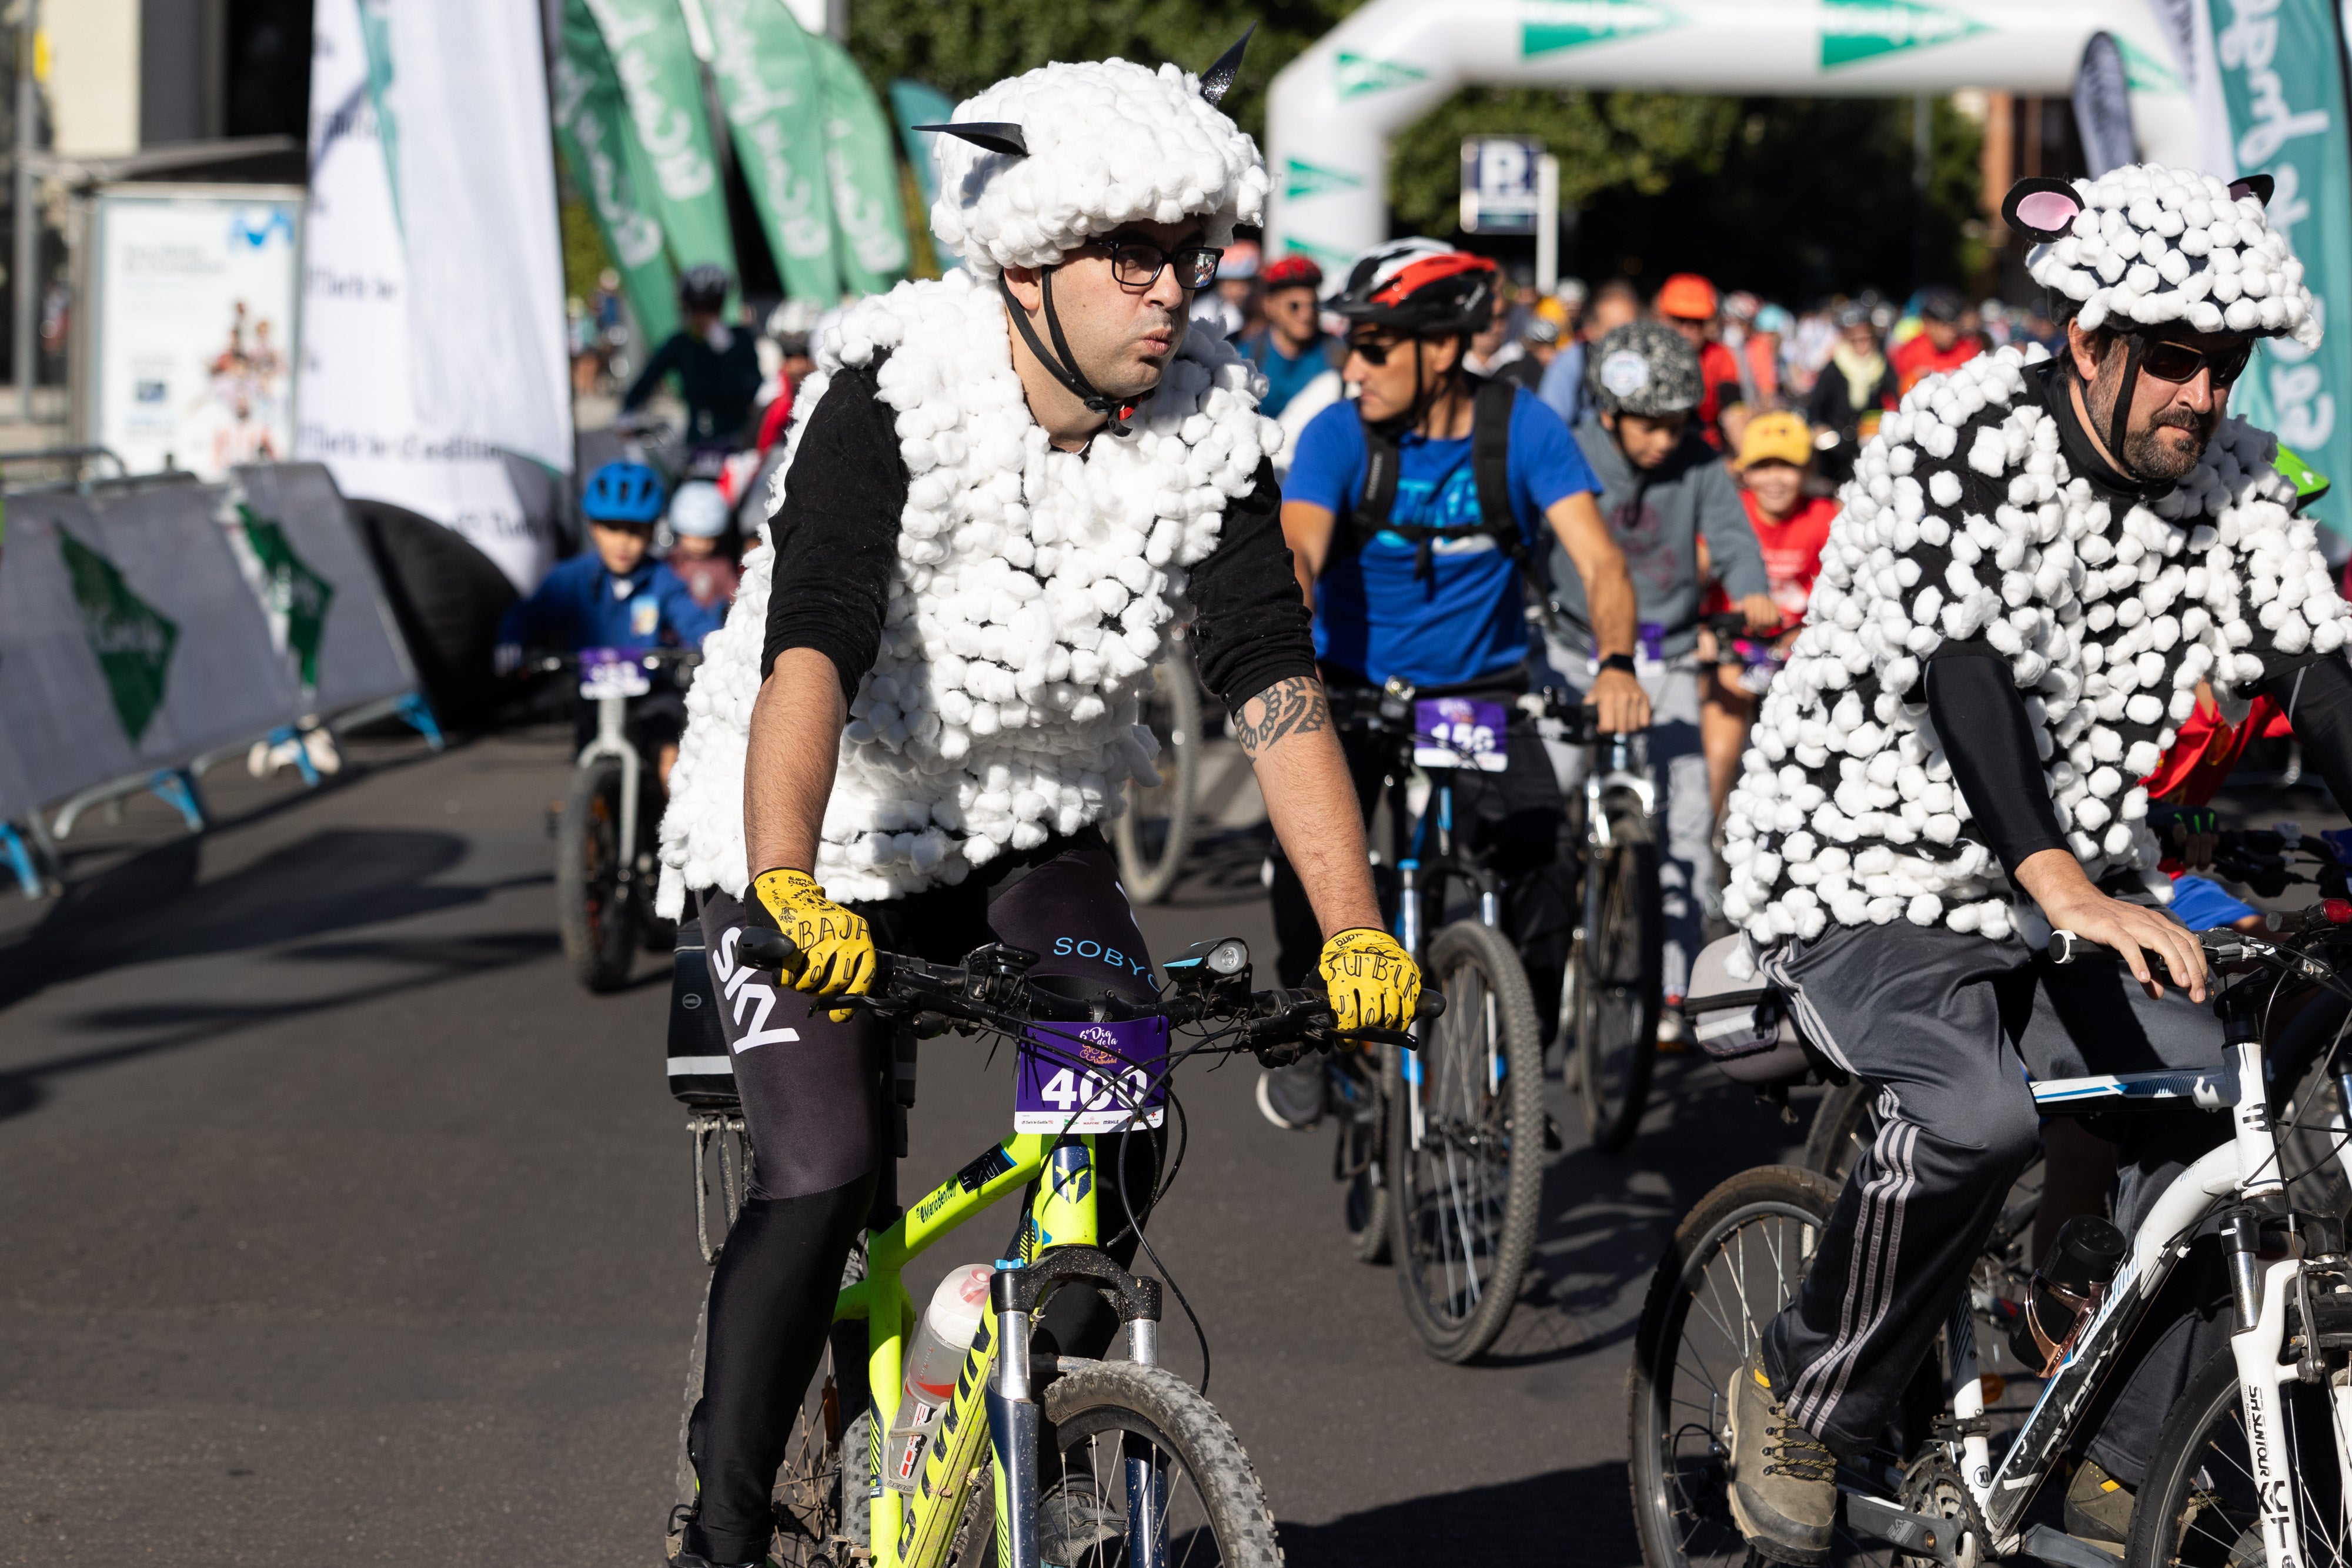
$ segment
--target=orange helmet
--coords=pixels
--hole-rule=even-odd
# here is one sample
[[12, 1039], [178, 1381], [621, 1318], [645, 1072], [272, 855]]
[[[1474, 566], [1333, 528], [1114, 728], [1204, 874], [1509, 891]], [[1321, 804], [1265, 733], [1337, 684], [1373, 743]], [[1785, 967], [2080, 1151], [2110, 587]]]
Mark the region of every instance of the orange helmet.
[[1718, 313], [1718, 298], [1716, 288], [1708, 279], [1695, 273], [1679, 273], [1666, 278], [1656, 296], [1655, 308], [1659, 316], [1685, 319], [1712, 320]]

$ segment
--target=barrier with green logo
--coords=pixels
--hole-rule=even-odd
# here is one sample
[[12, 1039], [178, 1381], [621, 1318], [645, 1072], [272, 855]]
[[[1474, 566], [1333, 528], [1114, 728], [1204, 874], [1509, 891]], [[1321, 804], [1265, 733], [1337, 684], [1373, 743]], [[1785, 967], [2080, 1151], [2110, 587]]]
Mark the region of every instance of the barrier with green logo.
[[415, 681], [361, 542], [325, 468], [309, 464], [247, 467], [231, 486], [159, 482], [92, 491], [22, 492], [7, 497], [8, 545], [0, 558], [0, 821], [103, 784], [182, 768], [207, 753], [247, 743], [312, 715], [328, 716], [412, 692]]

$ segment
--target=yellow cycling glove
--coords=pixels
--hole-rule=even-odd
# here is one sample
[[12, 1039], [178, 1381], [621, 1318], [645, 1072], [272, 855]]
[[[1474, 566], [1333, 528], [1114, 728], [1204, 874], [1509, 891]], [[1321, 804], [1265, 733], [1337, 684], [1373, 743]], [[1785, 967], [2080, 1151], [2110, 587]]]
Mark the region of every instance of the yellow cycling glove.
[[1417, 1008], [1422, 977], [1415, 960], [1386, 932], [1373, 927], [1349, 928], [1329, 937], [1323, 948], [1318, 967], [1328, 989], [1336, 1027], [1339, 1032], [1372, 1028], [1401, 1030], [1412, 1022]]
[[[778, 868], [761, 873], [751, 884], [758, 906], [772, 918], [776, 928], [799, 949], [803, 960], [798, 971], [785, 976], [797, 991], [816, 996], [866, 994], [874, 977], [877, 952], [866, 919], [827, 899], [822, 887], [805, 872]], [[834, 1022], [848, 1021], [853, 1012], [845, 1009], [828, 1015]]]

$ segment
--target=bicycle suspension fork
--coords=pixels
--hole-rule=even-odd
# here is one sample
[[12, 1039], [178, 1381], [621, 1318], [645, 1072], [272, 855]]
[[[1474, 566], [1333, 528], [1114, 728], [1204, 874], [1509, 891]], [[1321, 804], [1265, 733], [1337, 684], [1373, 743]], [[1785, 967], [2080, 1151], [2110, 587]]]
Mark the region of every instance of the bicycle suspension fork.
[[996, 1463], [992, 1466], [1001, 1568], [1039, 1568], [1038, 1511], [1039, 1462], [1042, 1412], [1034, 1396], [1031, 1376], [1031, 1320], [1022, 1302], [1021, 1285], [1026, 1270], [1004, 1268], [992, 1276], [992, 1288], [999, 1331], [998, 1354], [986, 1403], [990, 1431]]

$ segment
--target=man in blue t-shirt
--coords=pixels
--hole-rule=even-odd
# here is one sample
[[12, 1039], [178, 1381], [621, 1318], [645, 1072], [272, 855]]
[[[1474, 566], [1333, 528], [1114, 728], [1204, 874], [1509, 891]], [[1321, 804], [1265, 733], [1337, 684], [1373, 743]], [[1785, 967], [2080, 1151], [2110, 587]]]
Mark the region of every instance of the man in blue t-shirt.
[[[1571, 889], [1560, 869], [1561, 794], [1531, 720], [1514, 702], [1528, 687], [1527, 565], [1555, 538], [1582, 575], [1604, 659], [1588, 696], [1604, 730], [1638, 730], [1649, 723], [1648, 700], [1633, 673], [1635, 594], [1622, 558], [1593, 501], [1600, 486], [1565, 426], [1525, 389], [1484, 396], [1461, 364], [1471, 335], [1490, 318], [1496, 277], [1493, 263], [1423, 239], [1382, 246], [1358, 262], [1336, 308], [1352, 322], [1344, 376], [1361, 389], [1356, 402], [1327, 407], [1302, 432], [1286, 485], [1282, 520], [1303, 590], [1316, 611], [1316, 645], [1327, 687], [1336, 694], [1402, 683], [1422, 697], [1455, 696], [1501, 705], [1507, 716], [1504, 770], [1458, 772], [1456, 806], [1472, 845], [1505, 873], [1503, 924], [1519, 949], [1547, 1030], [1557, 1005], [1571, 918]], [[1297, 879], [1277, 853], [1273, 885], [1279, 975], [1304, 977], [1316, 951], [1317, 926]], [[1323, 1068], [1274, 1070], [1262, 1080], [1258, 1103], [1269, 1119], [1292, 1129], [1312, 1124], [1324, 1108]], [[1504, 470], [1508, 515], [1490, 517], [1482, 505], [1473, 435], [1478, 420], [1497, 414], [1507, 422]], [[1366, 736], [1342, 733], [1360, 800], [1369, 816], [1381, 787], [1386, 751]], [[1375, 449], [1393, 466], [1393, 496], [1366, 483]]]
[[1318, 320], [1323, 272], [1310, 258], [1292, 256], [1271, 264], [1263, 274], [1261, 301], [1265, 329], [1240, 342], [1241, 352], [1267, 377], [1267, 392], [1259, 401], [1259, 413], [1278, 419], [1295, 397], [1321, 376], [1337, 376], [1340, 357], [1336, 344], [1322, 332]]

